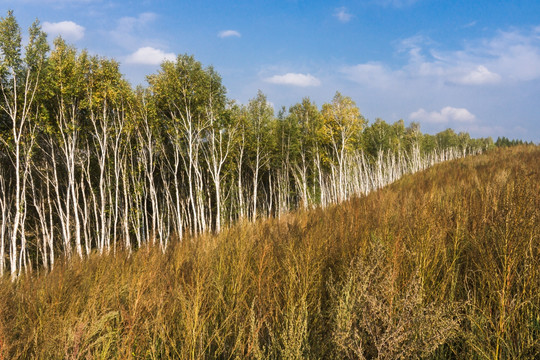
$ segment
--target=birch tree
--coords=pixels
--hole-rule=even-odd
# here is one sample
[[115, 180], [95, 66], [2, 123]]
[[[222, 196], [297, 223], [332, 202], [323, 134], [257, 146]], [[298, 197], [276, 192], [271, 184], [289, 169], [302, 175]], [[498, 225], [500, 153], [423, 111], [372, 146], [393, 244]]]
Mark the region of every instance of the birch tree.
[[[204, 175], [200, 160], [203, 137], [203, 133], [210, 125], [209, 108], [216, 109], [225, 105], [225, 89], [221, 83], [221, 77], [210, 67], [205, 69], [193, 56], [179, 55], [175, 62], [165, 62], [158, 73], [149, 77], [150, 88], [155, 98], [158, 115], [164, 118], [168, 126], [173, 130], [168, 133], [173, 135], [171, 143], [172, 147], [178, 146], [186, 177], [191, 218], [191, 230], [196, 233], [206, 231], [208, 224], [204, 210], [205, 206]], [[213, 109], [210, 113], [216, 113]]]
[[269, 162], [269, 153], [267, 148], [269, 137], [270, 123], [273, 118], [273, 109], [269, 104], [265, 95], [260, 90], [256, 97], [251, 100], [248, 105], [248, 126], [246, 130], [249, 148], [248, 165], [251, 169], [252, 173], [252, 182], [251, 201], [252, 205], [251, 212], [252, 221], [256, 221], [257, 215], [258, 193], [261, 169]]
[[[152, 238], [152, 244], [155, 244], [156, 238], [163, 233], [159, 227], [159, 222], [161, 218], [158, 194], [159, 185], [155, 175], [158, 166], [159, 152], [162, 140], [160, 136], [159, 129], [160, 125], [157, 121], [151, 95], [147, 90], [140, 88], [137, 92], [137, 103], [136, 114], [139, 126], [137, 132], [140, 144], [137, 155], [132, 158], [132, 165], [133, 173], [132, 177], [133, 187], [138, 200], [137, 212], [134, 219], [138, 229], [142, 229], [138, 237], [138, 243], [145, 242]], [[150, 207], [146, 207], [147, 199], [149, 199]], [[160, 243], [164, 240], [160, 238]]]
[[0, 88], [1, 94], [0, 109], [8, 120], [9, 136], [0, 138], [11, 160], [14, 174], [14, 190], [12, 206], [12, 217], [10, 229], [10, 249], [9, 254], [11, 278], [14, 279], [27, 264], [25, 222], [27, 213], [26, 192], [27, 181], [31, 168], [31, 152], [33, 144], [38, 106], [35, 102], [48, 50], [46, 35], [42, 32], [38, 21], [34, 22], [29, 30], [29, 41], [22, 56], [21, 31], [12, 12], [10, 10], [6, 17], [0, 19]]
[[216, 216], [215, 214], [215, 231], [220, 232], [223, 220], [223, 209], [224, 196], [222, 188], [223, 173], [224, 167], [229, 158], [238, 128], [238, 124], [233, 121], [228, 117], [218, 108], [216, 109], [214, 104], [211, 100], [207, 107], [207, 116], [209, 123], [204, 135], [205, 142], [203, 148], [204, 155], [214, 187]]
[[320, 113], [315, 105], [311, 102], [309, 98], [304, 98], [301, 102], [291, 107], [289, 111], [292, 122], [297, 128], [295, 136], [297, 144], [297, 148], [294, 154], [293, 174], [300, 193], [301, 204], [306, 209], [312, 201], [312, 195], [310, 195], [310, 184], [312, 188], [311, 192], [314, 193], [313, 184], [315, 174], [314, 163], [319, 151], [319, 141], [318, 136], [321, 130], [322, 122]]
[[332, 167], [333, 173], [333, 179], [336, 199], [338, 202], [347, 198], [346, 185], [346, 181], [348, 168], [346, 163], [348, 154], [353, 150], [354, 146], [358, 144], [365, 121], [358, 108], [354, 102], [350, 97], [346, 97], [337, 92], [334, 97], [331, 103], [324, 104], [322, 108], [322, 115], [324, 123], [324, 128], [325, 136], [330, 145], [334, 160], [337, 162], [337, 167]]
[[236, 197], [235, 216], [231, 213], [231, 218], [242, 220], [246, 218], [248, 212], [245, 199], [244, 176], [244, 172], [246, 153], [246, 133], [248, 126], [248, 115], [247, 108], [244, 106], [235, 104], [231, 109], [231, 116], [236, 125], [237, 130], [237, 135], [234, 142], [235, 146], [233, 148], [233, 155], [235, 163], [234, 169], [236, 177], [235, 192]]
[[[54, 48], [51, 54], [48, 79], [50, 91], [49, 112], [52, 116], [49, 131], [49, 141], [48, 148], [44, 149], [49, 155], [51, 160], [52, 182], [56, 199], [56, 207], [60, 221], [65, 253], [68, 259], [71, 255], [72, 237], [74, 236], [75, 249], [79, 257], [83, 257], [82, 246], [82, 233], [79, 210], [79, 192], [77, 178], [77, 165], [79, 161], [80, 137], [84, 119], [81, 112], [81, 103], [84, 97], [84, 68], [87, 67], [88, 58], [85, 52], [77, 56], [76, 49], [68, 45], [60, 38], [56, 38], [54, 44]], [[74, 224], [74, 234], [72, 232], [72, 224]]]
[[99, 226], [98, 245], [100, 252], [104, 250], [116, 249], [121, 208], [120, 198], [121, 184], [120, 178], [121, 174], [121, 157], [124, 156], [123, 149], [124, 128], [126, 119], [126, 102], [129, 96], [129, 86], [122, 77], [119, 71], [119, 65], [116, 61], [96, 57], [92, 57], [88, 63], [89, 67], [86, 71], [86, 87], [85, 99], [89, 114], [92, 131], [93, 146], [99, 170], [99, 178], [96, 185], [99, 196]]

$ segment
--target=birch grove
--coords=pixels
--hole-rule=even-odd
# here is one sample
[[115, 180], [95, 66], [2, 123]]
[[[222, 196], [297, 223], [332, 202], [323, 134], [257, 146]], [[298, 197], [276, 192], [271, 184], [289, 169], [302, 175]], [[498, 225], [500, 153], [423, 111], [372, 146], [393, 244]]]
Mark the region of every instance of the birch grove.
[[479, 152], [493, 144], [491, 139], [472, 139], [467, 135], [449, 130], [436, 135], [422, 134], [414, 123], [407, 127], [401, 121], [390, 125], [379, 119], [370, 125], [351, 98], [336, 93], [332, 101], [319, 108], [307, 98], [276, 115], [262, 91], [244, 105], [228, 99], [220, 77], [212, 67], [205, 67], [191, 56], [179, 55], [175, 61], [164, 62], [158, 72], [148, 77], [148, 87], [131, 88], [120, 72], [116, 61], [80, 52], [59, 38], [49, 52], [45, 35], [37, 22], [30, 29], [27, 46], [23, 48], [21, 32], [11, 12], [0, 21], [0, 274], [9, 273], [13, 280], [24, 271], [53, 268], [59, 256], [68, 261], [73, 257], [86, 258], [93, 252], [106, 253], [155, 245], [165, 251], [172, 240], [187, 241], [198, 234], [219, 231], [236, 222], [281, 215], [295, 209], [325, 206], [368, 193], [398, 179], [404, 174], [421, 170], [436, 163]]

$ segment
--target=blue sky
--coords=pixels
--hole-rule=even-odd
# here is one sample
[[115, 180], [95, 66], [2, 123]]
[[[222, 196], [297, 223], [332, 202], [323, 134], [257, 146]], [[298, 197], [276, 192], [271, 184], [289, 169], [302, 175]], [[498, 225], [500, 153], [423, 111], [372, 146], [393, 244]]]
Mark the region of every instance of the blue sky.
[[276, 107], [289, 106], [308, 96], [319, 105], [331, 101], [336, 90], [353, 98], [366, 118], [373, 122], [378, 117], [390, 122], [401, 119], [420, 122], [423, 132], [434, 133], [450, 127], [458, 131], [467, 131], [473, 136], [502, 136], [540, 142], [540, 0], [496, 1], [393, 0], [338, 1], [308, 0], [199, 0], [183, 1], [161, 0], [149, 1], [107, 0], [0, 0], [3, 16], [11, 8], [24, 30], [38, 17], [51, 40], [59, 34], [79, 49], [85, 48], [91, 53], [114, 58], [121, 63], [123, 73], [132, 84], [145, 84], [145, 76], [157, 71], [160, 61], [185, 53], [192, 54], [205, 65], [213, 65], [223, 78], [229, 97], [245, 103], [261, 89]]

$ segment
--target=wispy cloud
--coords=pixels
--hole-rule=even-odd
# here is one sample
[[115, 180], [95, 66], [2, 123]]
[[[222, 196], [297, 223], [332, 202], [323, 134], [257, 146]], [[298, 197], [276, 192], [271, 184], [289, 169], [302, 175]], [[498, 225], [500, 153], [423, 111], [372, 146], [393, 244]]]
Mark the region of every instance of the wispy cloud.
[[428, 112], [422, 108], [410, 114], [409, 118], [414, 121], [419, 121], [433, 123], [444, 124], [456, 122], [474, 122], [476, 118], [475, 115], [471, 114], [467, 109], [463, 108], [456, 108], [448, 106], [438, 111]]
[[319, 86], [321, 83], [319, 79], [314, 76], [310, 74], [294, 73], [288, 73], [283, 75], [275, 75], [271, 77], [264, 79], [266, 82], [275, 84], [296, 86], [301, 87], [308, 87]]
[[399, 82], [403, 85], [418, 81], [428, 81], [432, 85], [437, 84], [442, 85], [483, 86], [540, 79], [540, 39], [532, 32], [528, 34], [514, 31], [510, 32], [500, 32], [493, 38], [469, 43], [464, 49], [453, 51], [446, 51], [436, 50], [432, 41], [421, 37], [414, 37], [402, 40], [397, 46], [398, 53], [406, 53], [408, 59], [406, 64], [396, 69], [391, 68], [382, 63], [368, 62], [342, 68], [342, 72], [351, 80], [362, 84], [380, 87], [383, 83], [395, 87]]
[[353, 17], [353, 16], [348, 10], [346, 7], [340, 7], [336, 9], [335, 10], [334, 15], [340, 22], [345, 23], [349, 22]]
[[475, 20], [473, 21], [472, 21], [462, 26], [464, 28], [469, 28], [474, 27], [477, 23], [477, 21]]
[[44, 22], [42, 26], [43, 30], [51, 37], [62, 36], [65, 40], [70, 41], [76, 41], [81, 40], [84, 36], [85, 32], [85, 28], [83, 26], [79, 25], [72, 21], [63, 21], [54, 23], [48, 22]]
[[241, 37], [241, 33], [235, 30], [223, 30], [218, 33], [218, 37], [222, 38], [235, 37]]
[[531, 34], [514, 31], [508, 32], [501, 32], [494, 38], [484, 42], [482, 51], [479, 55], [490, 59], [486, 63], [498, 73], [510, 80], [515, 81], [528, 81], [540, 79], [540, 38]]
[[[150, 12], [140, 13], [137, 17], [122, 17], [117, 22], [116, 28], [108, 33], [116, 43], [125, 48], [133, 48], [141, 45], [141, 38], [144, 38], [148, 34], [144, 33], [148, 30], [148, 25], [155, 21], [157, 18], [157, 14]], [[155, 44], [155, 41], [151, 42]]]
[[342, 73], [346, 74], [349, 79], [358, 83], [379, 88], [383, 88], [394, 85], [398, 75], [383, 64], [379, 62], [368, 62], [370, 63], [359, 64], [352, 66], [346, 66], [341, 69]]
[[162, 50], [151, 47], [142, 47], [130, 55], [126, 58], [126, 62], [131, 64], [154, 65], [158, 65], [165, 61], [174, 61], [176, 57], [174, 53], [166, 53]]

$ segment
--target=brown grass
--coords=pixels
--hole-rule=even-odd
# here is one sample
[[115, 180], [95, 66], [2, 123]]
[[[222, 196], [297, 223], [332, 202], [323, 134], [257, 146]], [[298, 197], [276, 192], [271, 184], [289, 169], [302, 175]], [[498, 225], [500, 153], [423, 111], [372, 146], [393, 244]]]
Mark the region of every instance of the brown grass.
[[49, 274], [23, 275], [15, 284], [4, 278], [0, 284], [0, 359], [301, 359], [374, 359], [419, 358], [454, 359], [532, 359], [540, 357], [540, 147], [516, 147], [442, 164], [403, 179], [368, 196], [323, 210], [302, 211], [277, 219], [233, 226], [217, 236], [203, 236], [173, 245], [164, 256], [158, 249], [142, 249], [131, 255], [94, 256], [85, 261], [59, 265]]

